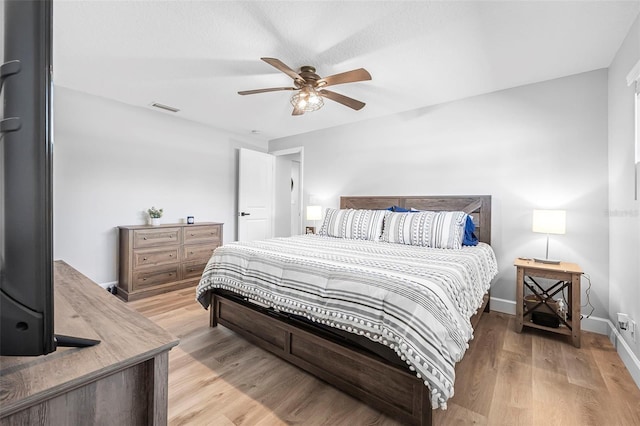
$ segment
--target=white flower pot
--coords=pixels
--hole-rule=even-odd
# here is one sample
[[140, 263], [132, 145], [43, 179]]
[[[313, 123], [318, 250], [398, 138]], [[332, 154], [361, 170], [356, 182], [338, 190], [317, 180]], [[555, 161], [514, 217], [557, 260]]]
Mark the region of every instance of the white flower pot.
[[161, 223], [161, 218], [151, 218], [151, 225], [154, 226], [159, 226]]

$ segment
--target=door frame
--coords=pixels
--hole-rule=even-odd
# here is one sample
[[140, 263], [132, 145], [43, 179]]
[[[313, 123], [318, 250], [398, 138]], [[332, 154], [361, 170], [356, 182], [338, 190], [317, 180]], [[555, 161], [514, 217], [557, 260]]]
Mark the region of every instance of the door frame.
[[[300, 227], [299, 232], [303, 233], [305, 222], [306, 224], [304, 213], [304, 205], [305, 205], [303, 196], [304, 192], [304, 147], [301, 146], [279, 150], [271, 151], [267, 152], [275, 157], [289, 155], [299, 153], [300, 157], [299, 183], [298, 188], [299, 203]], [[275, 205], [274, 208], [278, 208]]]

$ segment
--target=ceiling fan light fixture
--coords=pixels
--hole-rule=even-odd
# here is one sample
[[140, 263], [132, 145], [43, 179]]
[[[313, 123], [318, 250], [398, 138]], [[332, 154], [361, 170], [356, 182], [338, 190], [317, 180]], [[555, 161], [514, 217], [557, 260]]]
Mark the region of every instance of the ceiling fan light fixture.
[[364, 107], [365, 103], [341, 94], [325, 89], [325, 87], [341, 84], [371, 80], [371, 75], [363, 68], [356, 69], [322, 78], [316, 73], [315, 67], [306, 65], [301, 67], [298, 73], [278, 59], [274, 58], [262, 57], [263, 61], [292, 78], [294, 87], [278, 87], [239, 91], [238, 95], [249, 95], [261, 93], [280, 91], [295, 91], [290, 100], [293, 107], [292, 115], [296, 116], [322, 108], [325, 98], [343, 105], [356, 111], [360, 110]]
[[307, 112], [315, 111], [321, 108], [324, 104], [323, 98], [314, 88], [309, 86], [306, 86], [302, 88], [291, 97], [290, 101], [293, 107], [297, 109], [302, 111]]

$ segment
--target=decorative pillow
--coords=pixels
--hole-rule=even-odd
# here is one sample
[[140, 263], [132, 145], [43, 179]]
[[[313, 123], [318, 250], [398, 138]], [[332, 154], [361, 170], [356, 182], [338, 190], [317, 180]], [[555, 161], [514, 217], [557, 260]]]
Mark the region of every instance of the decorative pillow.
[[385, 219], [382, 240], [386, 242], [440, 248], [458, 249], [462, 247], [467, 214], [463, 212], [435, 211], [423, 211], [408, 213], [389, 213]]
[[475, 229], [475, 225], [473, 219], [471, 215], [467, 215], [465, 226], [464, 236], [463, 240], [462, 245], [471, 246], [476, 246], [478, 243], [478, 239], [474, 233]]
[[407, 212], [411, 211], [411, 210], [395, 205], [385, 209], [394, 212]]
[[327, 208], [321, 229], [318, 234], [334, 237], [350, 239], [359, 239], [375, 241], [380, 241], [385, 216], [391, 212], [384, 210], [335, 209]]

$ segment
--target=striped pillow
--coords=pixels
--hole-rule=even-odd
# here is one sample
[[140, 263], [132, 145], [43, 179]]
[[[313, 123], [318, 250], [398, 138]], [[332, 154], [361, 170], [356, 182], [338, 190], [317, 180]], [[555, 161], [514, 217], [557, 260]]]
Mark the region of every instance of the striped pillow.
[[390, 213], [385, 220], [382, 241], [393, 243], [440, 248], [458, 249], [462, 247], [467, 214], [460, 211], [423, 211], [410, 213]]
[[350, 239], [356, 239], [376, 241], [380, 240], [385, 216], [391, 212], [383, 210], [332, 209], [328, 208], [321, 228], [318, 234], [334, 237]]

